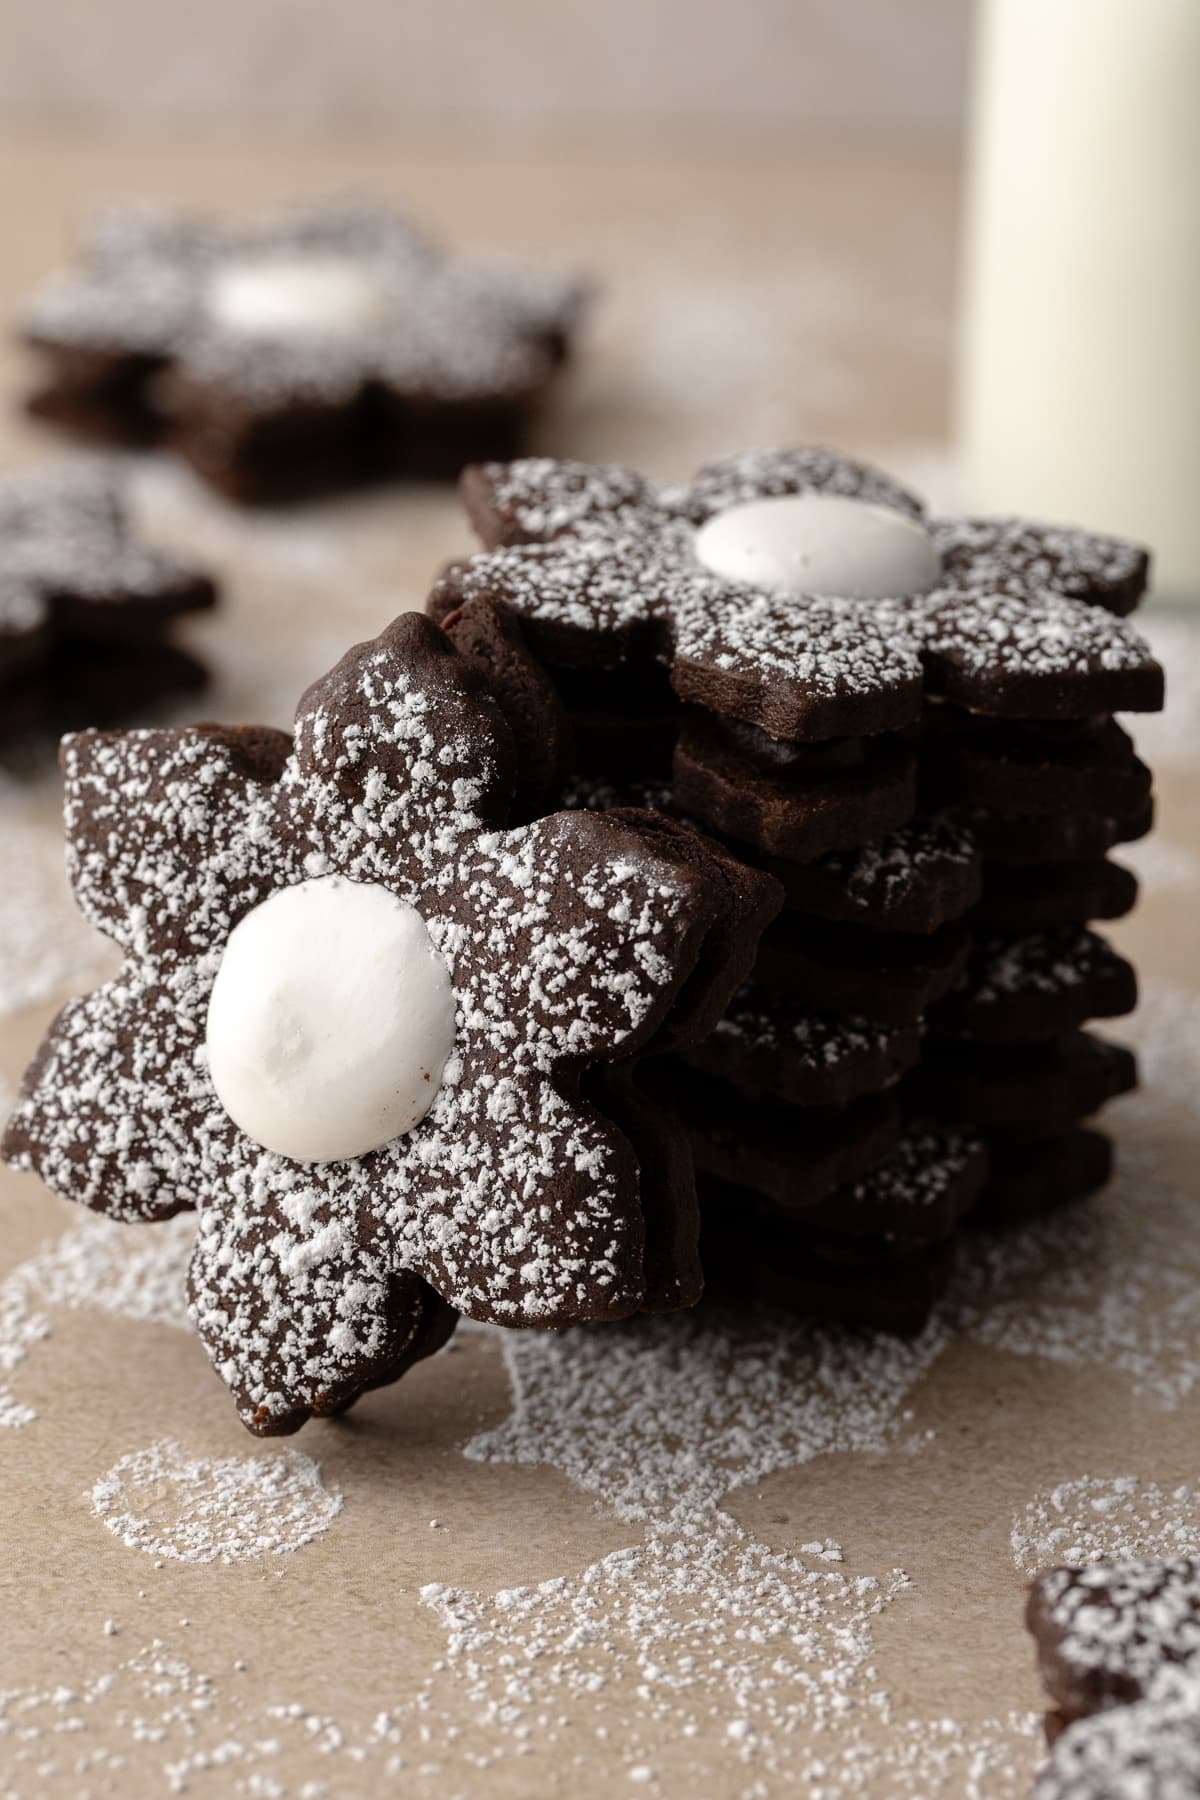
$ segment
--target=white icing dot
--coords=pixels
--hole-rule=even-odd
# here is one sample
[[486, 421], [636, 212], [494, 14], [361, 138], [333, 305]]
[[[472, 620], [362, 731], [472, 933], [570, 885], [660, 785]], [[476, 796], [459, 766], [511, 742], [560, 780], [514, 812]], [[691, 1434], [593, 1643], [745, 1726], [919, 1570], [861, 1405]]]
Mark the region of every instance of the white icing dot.
[[382, 886], [330, 875], [278, 890], [241, 920], [230, 935], [211, 994], [207, 1023], [208, 1066], [219, 1098], [240, 1129], [263, 1147], [304, 1163], [361, 1156], [411, 1129], [424, 1117], [436, 1095], [455, 1037], [455, 1004], [449, 974], [419, 913]]
[[712, 573], [741, 584], [806, 594], [869, 599], [928, 592], [940, 577], [940, 558], [928, 530], [919, 522], [892, 508], [838, 495], [810, 492], [752, 500], [717, 513], [696, 531], [695, 556]]
[[227, 262], [214, 271], [207, 297], [209, 315], [223, 328], [240, 335], [287, 339], [305, 339], [334, 335], [347, 335], [378, 322], [387, 305], [386, 289], [375, 273], [361, 262], [347, 257], [277, 254]]

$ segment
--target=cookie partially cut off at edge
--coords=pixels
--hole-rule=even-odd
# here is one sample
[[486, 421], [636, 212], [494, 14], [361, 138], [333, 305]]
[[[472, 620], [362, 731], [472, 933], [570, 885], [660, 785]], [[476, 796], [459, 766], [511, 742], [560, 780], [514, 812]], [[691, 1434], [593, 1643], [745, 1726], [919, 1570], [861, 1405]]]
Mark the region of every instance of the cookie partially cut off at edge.
[[1025, 1623], [1036, 1643], [1040, 1679], [1062, 1720], [1069, 1722], [1115, 1706], [1129, 1705], [1147, 1697], [1166, 1668], [1196, 1665], [1200, 1654], [1200, 1563], [1192, 1559], [1131, 1560], [1083, 1567], [1059, 1567], [1039, 1573], [1030, 1586]]

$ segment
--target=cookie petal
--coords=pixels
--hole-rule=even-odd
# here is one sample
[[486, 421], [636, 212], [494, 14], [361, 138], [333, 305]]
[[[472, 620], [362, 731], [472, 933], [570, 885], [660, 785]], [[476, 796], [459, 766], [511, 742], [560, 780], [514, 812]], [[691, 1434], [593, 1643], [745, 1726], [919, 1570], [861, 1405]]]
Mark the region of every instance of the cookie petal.
[[224, 942], [234, 922], [267, 892], [274, 855], [269, 833], [267, 796], [290, 747], [286, 735], [266, 729], [201, 726], [183, 731], [85, 732], [64, 740], [61, 757], [66, 783], [65, 809], [69, 871], [79, 909], [98, 928], [126, 949], [169, 948], [185, 956]]
[[324, 1171], [302, 1169], [245, 1144], [218, 1199], [202, 1205], [189, 1282], [192, 1311], [211, 1360], [233, 1394], [247, 1427], [265, 1436], [295, 1431], [310, 1413], [341, 1412], [364, 1389], [393, 1379], [411, 1362], [438, 1347], [453, 1326], [453, 1317], [416, 1276], [395, 1270], [374, 1231], [364, 1231], [357, 1204], [340, 1193], [346, 1164], [323, 1181]]
[[337, 871], [362, 881], [380, 880], [400, 892], [419, 884], [424, 866], [446, 864], [465, 835], [504, 821], [515, 785], [515, 759], [511, 734], [480, 673], [455, 652], [448, 639], [428, 619], [413, 613], [400, 615], [378, 638], [355, 647], [303, 696], [297, 713], [295, 748], [275, 795], [275, 830], [294, 846], [308, 876]]
[[644, 1231], [638, 1200], [638, 1169], [632, 1150], [620, 1131], [573, 1092], [563, 1093], [537, 1070], [499, 1065], [490, 1035], [472, 1033], [434, 1108], [419, 1128], [378, 1156], [376, 1179], [388, 1196], [387, 1218], [396, 1260], [424, 1276], [454, 1307], [473, 1319], [514, 1325], [561, 1326], [586, 1320], [621, 1318], [640, 1308], [644, 1293]]
[[519, 830], [480, 839], [474, 854], [450, 883], [439, 883], [440, 918], [429, 927], [453, 970], [462, 1031], [494, 1037], [497, 1051], [512, 1068], [552, 1075], [562, 1066], [629, 1055], [656, 1031], [691, 973], [714, 915], [715, 895], [699, 871], [655, 852], [654, 840], [631, 824], [600, 813], [559, 813]]
[[870, 465], [819, 447], [801, 447], [786, 450], [743, 453], [703, 467], [687, 486], [663, 493], [673, 509], [697, 524], [730, 507], [763, 498], [818, 491], [891, 507], [917, 517], [924, 511], [920, 500], [896, 481]]
[[161, 1219], [196, 1204], [201, 1176], [188, 1117], [197, 1080], [194, 1057], [202, 1036], [184, 981], [169, 989], [144, 971], [131, 969], [85, 998], [70, 1002], [57, 1017], [26, 1075], [19, 1100], [7, 1125], [0, 1153], [16, 1167], [36, 1171], [56, 1194], [127, 1221]]
[[672, 685], [682, 698], [758, 726], [777, 738], [800, 740], [884, 732], [903, 728], [919, 715], [922, 684], [917, 642], [901, 617], [882, 624], [867, 602], [763, 592], [697, 577], [680, 593], [675, 610]]
[[1083, 718], [1116, 711], [1154, 711], [1162, 706], [1164, 677], [1146, 642], [1128, 625], [1102, 608], [1060, 595], [972, 594], [942, 589], [924, 596], [879, 604], [876, 614], [884, 633], [906, 631], [920, 642], [929, 691], [972, 710], [1000, 717], [1035, 719]]
[[657, 656], [669, 639], [665, 621], [670, 615], [678, 574], [677, 562], [662, 557], [658, 536], [659, 520], [653, 533], [640, 537], [587, 534], [542, 544], [518, 544], [475, 557], [447, 568], [433, 589], [426, 606], [430, 615], [441, 620], [470, 600], [488, 601], [520, 619], [530, 650], [552, 665], [571, 667], [612, 667]]
[[525, 458], [506, 463], [492, 462], [469, 465], [460, 479], [460, 492], [469, 517], [485, 548], [548, 542], [582, 533], [619, 537], [632, 529], [652, 526], [659, 510], [656, 486], [634, 470], [618, 464], [597, 465], [571, 459]]
[[1016, 518], [967, 518], [937, 521], [930, 527], [942, 561], [945, 585], [976, 593], [1024, 594], [1033, 597], [1050, 592], [1076, 598], [1123, 616], [1135, 607], [1147, 584], [1150, 556], [1139, 544], [1079, 529], [1037, 523]]

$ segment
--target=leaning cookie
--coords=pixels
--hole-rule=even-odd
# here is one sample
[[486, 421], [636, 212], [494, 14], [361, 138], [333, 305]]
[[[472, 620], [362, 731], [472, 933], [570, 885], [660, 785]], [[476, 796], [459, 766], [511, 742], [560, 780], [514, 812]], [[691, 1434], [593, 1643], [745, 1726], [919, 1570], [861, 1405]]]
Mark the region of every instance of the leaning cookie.
[[101, 215], [85, 238], [78, 267], [44, 283], [27, 306], [21, 332], [46, 365], [46, 378], [28, 402], [34, 414], [75, 431], [127, 442], [169, 440], [207, 482], [247, 503], [291, 499], [388, 473], [450, 479], [470, 456], [514, 454], [574, 335], [585, 293], [577, 281], [549, 271], [449, 257], [387, 206], [342, 199], [299, 208], [243, 226], [225, 225], [161, 209], [123, 208]]
[[55, 733], [71, 725], [119, 722], [167, 694], [201, 688], [207, 676], [203, 666], [166, 635], [177, 617], [213, 606], [217, 592], [207, 575], [142, 543], [130, 525], [115, 475], [100, 463], [82, 463], [6, 475], [0, 481], [0, 743], [40, 730]]
[[64, 744], [70, 869], [81, 910], [126, 951], [121, 975], [60, 1013], [28, 1074], [2, 1146], [10, 1163], [37, 1171], [54, 1191], [122, 1219], [159, 1219], [193, 1206], [200, 1214], [190, 1293], [201, 1336], [253, 1431], [294, 1430], [309, 1413], [336, 1410], [437, 1341], [429, 1293], [476, 1319], [536, 1327], [630, 1315], [646, 1299], [645, 1234], [633, 1148], [584, 1093], [588, 1069], [639, 1053], [670, 1020], [714, 934], [723, 946], [726, 900], [702, 870], [629, 822], [593, 813], [558, 814], [507, 828], [515, 765], [512, 735], [481, 674], [430, 621], [408, 614], [350, 653], [301, 699], [294, 734], [216, 727], [77, 736]]

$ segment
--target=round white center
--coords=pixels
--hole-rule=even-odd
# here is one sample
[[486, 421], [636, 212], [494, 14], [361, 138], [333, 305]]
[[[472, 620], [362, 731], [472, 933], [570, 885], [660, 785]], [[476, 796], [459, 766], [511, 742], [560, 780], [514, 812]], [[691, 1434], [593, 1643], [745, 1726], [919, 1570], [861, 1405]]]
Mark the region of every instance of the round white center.
[[865, 599], [928, 592], [940, 578], [939, 555], [925, 526], [895, 509], [847, 497], [814, 492], [759, 499], [730, 507], [707, 520], [696, 533], [694, 552], [706, 569], [730, 581], [772, 590]]
[[220, 326], [239, 335], [284, 339], [300, 339], [336, 335], [349, 335], [378, 321], [388, 304], [384, 286], [370, 268], [353, 259], [339, 256], [274, 254], [226, 262], [213, 273], [207, 296], [208, 313]]
[[207, 1022], [208, 1065], [219, 1099], [240, 1129], [264, 1148], [304, 1163], [362, 1156], [415, 1126], [432, 1106], [455, 1035], [455, 1005], [449, 974], [418, 911], [382, 887], [329, 875], [279, 890], [243, 918], [230, 935], [211, 994]]

